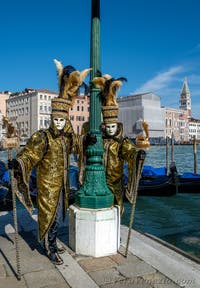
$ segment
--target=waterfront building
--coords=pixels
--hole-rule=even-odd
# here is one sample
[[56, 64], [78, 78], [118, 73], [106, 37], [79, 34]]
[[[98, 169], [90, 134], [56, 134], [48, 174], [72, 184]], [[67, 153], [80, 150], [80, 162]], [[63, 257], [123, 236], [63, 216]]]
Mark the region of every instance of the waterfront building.
[[190, 141], [194, 139], [195, 137], [198, 140], [200, 140], [200, 119], [197, 119], [191, 118], [188, 125], [189, 127], [189, 139]]
[[11, 94], [9, 98], [6, 101], [7, 113], [6, 113], [9, 120], [20, 133], [21, 139], [25, 141], [36, 131], [41, 129], [48, 128], [50, 119], [51, 107], [51, 99], [57, 96], [57, 93], [44, 89], [38, 89], [40, 90], [26, 88], [23, 92], [19, 92]]
[[153, 93], [149, 92], [149, 93], [140, 94], [123, 97], [117, 97], [117, 101], [119, 105], [119, 121], [123, 123], [124, 131], [124, 135], [134, 139], [137, 135], [142, 133], [142, 121], [145, 120], [149, 125], [149, 130], [150, 138], [165, 138], [165, 133], [164, 108], [161, 107], [160, 102], [160, 97]]
[[86, 95], [80, 94], [81, 95], [77, 95], [75, 102], [72, 108], [70, 109], [69, 114], [70, 119], [73, 126], [75, 133], [79, 134], [81, 133], [81, 129], [84, 122], [88, 122], [89, 120], [89, 113], [90, 97]]
[[185, 77], [183, 84], [180, 95], [179, 104], [179, 109], [171, 108], [166, 108], [165, 119], [165, 124], [166, 128], [165, 137], [171, 137], [172, 133], [174, 134], [174, 137], [177, 142], [183, 143], [188, 142], [194, 139], [194, 136], [196, 139], [200, 139], [200, 119], [195, 119], [191, 117], [191, 96], [187, 80]]
[[[3, 115], [1, 111], [0, 112], [0, 143], [2, 140], [3, 136], [5, 133], [5, 129], [3, 127]], [[0, 144], [0, 150], [1, 148], [1, 142]]]
[[2, 114], [2, 115], [6, 116], [6, 101], [9, 97], [11, 93], [11, 92], [6, 91], [4, 92], [0, 92], [0, 110]]
[[188, 120], [188, 116], [187, 111], [174, 108], [166, 107], [165, 108], [165, 137], [171, 138], [173, 133], [175, 141], [178, 142], [187, 142], [189, 139], [189, 133]]
[[[29, 137], [36, 131], [41, 129], [45, 129], [49, 127], [51, 110], [51, 99], [58, 96], [58, 93], [45, 89], [32, 89], [27, 88], [22, 92], [12, 93], [6, 101], [6, 114], [9, 120], [16, 128], [20, 132], [20, 136], [22, 141], [26, 142]], [[89, 115], [89, 97], [79, 94], [81, 95], [77, 95], [74, 105], [69, 112], [69, 116], [71, 120], [75, 132], [80, 133], [82, 125], [85, 121], [88, 121]]]
[[9, 97], [10, 93], [7, 91], [3, 92], [0, 92], [0, 141], [1, 141], [3, 136], [5, 133], [5, 129], [3, 129], [3, 116], [6, 116], [6, 101]]

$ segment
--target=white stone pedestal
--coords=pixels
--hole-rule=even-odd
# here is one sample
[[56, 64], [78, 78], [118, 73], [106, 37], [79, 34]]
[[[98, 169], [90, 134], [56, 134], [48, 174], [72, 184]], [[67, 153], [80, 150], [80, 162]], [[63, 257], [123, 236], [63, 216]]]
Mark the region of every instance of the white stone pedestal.
[[117, 253], [120, 243], [120, 210], [119, 206], [115, 206], [111, 208], [97, 209], [90, 209], [82, 208], [72, 205], [69, 208], [69, 244], [70, 248], [78, 254], [80, 254], [88, 256], [99, 257], [105, 256]]

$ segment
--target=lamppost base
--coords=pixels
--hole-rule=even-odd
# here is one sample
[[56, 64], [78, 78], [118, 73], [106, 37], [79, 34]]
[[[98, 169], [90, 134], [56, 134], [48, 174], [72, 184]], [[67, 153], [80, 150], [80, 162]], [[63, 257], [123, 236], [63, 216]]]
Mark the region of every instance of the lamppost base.
[[100, 257], [107, 256], [113, 254], [117, 254], [120, 244], [120, 206], [115, 206], [111, 208], [103, 209], [87, 209], [78, 207], [72, 204], [69, 208], [69, 246], [75, 253], [87, 256]]

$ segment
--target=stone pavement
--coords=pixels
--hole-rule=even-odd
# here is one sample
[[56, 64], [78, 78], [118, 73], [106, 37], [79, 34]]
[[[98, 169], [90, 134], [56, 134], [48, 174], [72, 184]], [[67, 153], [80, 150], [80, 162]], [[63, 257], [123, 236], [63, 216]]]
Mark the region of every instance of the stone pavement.
[[140, 288], [174, 288], [182, 287], [195, 288], [200, 287], [200, 265], [150, 238], [133, 230], [131, 236], [129, 253], [127, 258], [123, 257], [125, 249], [127, 234], [127, 227], [121, 225], [121, 246], [118, 254], [97, 258], [84, 256], [75, 254], [68, 246], [68, 218], [59, 231], [59, 245], [66, 247], [66, 251], [62, 256], [65, 264], [58, 266], [53, 265], [43, 253], [37, 239], [37, 211], [35, 210], [32, 219], [25, 210], [18, 210], [19, 239], [21, 270], [21, 281], [17, 280], [16, 275], [16, 257], [14, 241], [13, 217], [12, 212], [0, 212], [0, 288], [66, 288], [70, 287], [75, 288], [94, 288], [98, 287], [105, 288], [127, 288], [131, 287]]

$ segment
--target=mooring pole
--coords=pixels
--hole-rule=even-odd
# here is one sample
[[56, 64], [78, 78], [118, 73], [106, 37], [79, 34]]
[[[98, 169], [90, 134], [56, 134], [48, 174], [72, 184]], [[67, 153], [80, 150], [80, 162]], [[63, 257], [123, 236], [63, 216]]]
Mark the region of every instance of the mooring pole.
[[197, 145], [196, 138], [194, 135], [193, 143], [193, 147], [194, 161], [194, 173], [197, 174]]
[[169, 164], [168, 160], [169, 154], [169, 140], [167, 135], [166, 140], [166, 173], [168, 176]]
[[174, 162], [174, 134], [172, 131], [171, 140], [171, 162]]

